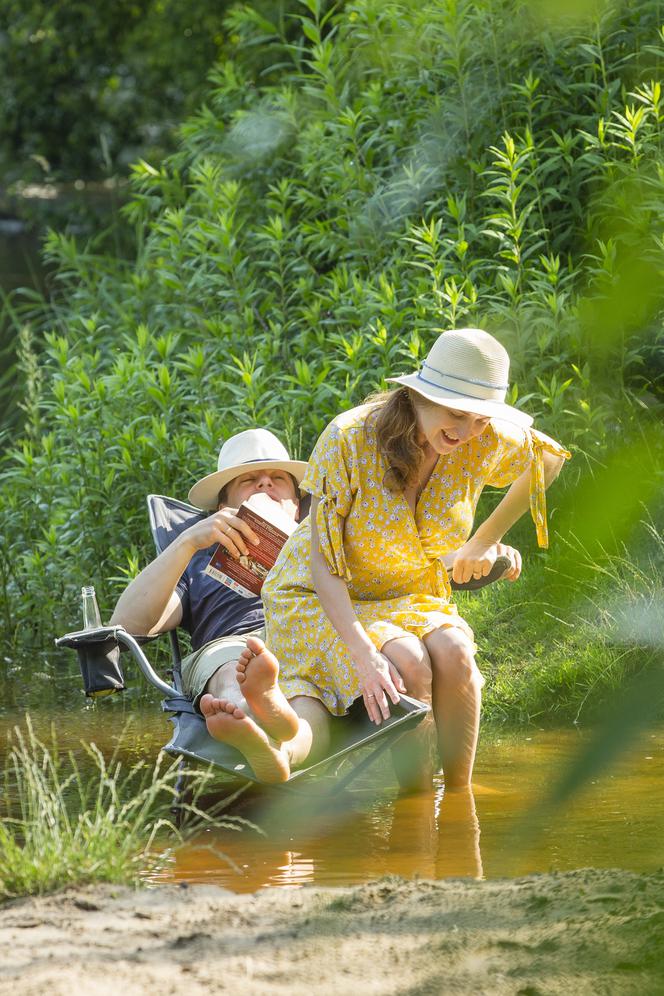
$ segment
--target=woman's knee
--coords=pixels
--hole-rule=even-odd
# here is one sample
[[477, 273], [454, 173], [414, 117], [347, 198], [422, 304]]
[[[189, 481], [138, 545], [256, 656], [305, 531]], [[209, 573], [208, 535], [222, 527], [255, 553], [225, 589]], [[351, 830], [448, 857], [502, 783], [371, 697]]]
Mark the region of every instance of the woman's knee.
[[439, 629], [428, 635], [425, 639], [432, 663], [432, 670], [435, 681], [442, 682], [451, 687], [464, 687], [477, 682], [482, 686], [485, 682], [476, 664], [473, 645], [465, 633], [458, 627]]
[[430, 696], [432, 679], [432, 668], [430, 656], [423, 642], [416, 637], [390, 640], [383, 646], [382, 652], [396, 667], [403, 679], [408, 693], [418, 698], [425, 698]]

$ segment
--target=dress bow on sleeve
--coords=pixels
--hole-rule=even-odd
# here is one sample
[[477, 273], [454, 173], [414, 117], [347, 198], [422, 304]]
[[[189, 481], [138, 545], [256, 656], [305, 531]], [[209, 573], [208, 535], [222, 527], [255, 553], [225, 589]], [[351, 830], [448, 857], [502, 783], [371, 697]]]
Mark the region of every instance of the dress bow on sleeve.
[[550, 437], [538, 430], [530, 429], [529, 433], [532, 450], [532, 456], [530, 476], [530, 511], [536, 530], [538, 545], [542, 548], [548, 548], [548, 534], [546, 500], [546, 485], [544, 469], [544, 451], [569, 460], [572, 454]]

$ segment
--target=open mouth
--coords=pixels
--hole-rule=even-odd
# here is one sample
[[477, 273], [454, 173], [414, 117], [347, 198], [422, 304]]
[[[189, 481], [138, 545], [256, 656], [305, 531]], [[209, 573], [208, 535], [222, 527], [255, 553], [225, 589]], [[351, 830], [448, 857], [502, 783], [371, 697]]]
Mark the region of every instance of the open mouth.
[[440, 433], [443, 440], [447, 445], [455, 446], [459, 444], [460, 440], [458, 438], [454, 438], [448, 435], [445, 431], [441, 429]]

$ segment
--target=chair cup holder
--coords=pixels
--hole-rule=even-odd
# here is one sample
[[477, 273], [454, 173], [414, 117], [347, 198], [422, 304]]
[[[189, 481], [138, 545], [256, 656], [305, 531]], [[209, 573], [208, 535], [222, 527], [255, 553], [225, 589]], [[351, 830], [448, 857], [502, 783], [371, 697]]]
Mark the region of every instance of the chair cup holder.
[[126, 685], [123, 672], [120, 663], [120, 647], [116, 639], [109, 638], [102, 641], [80, 645], [76, 647], [86, 696], [94, 698], [125, 690]]

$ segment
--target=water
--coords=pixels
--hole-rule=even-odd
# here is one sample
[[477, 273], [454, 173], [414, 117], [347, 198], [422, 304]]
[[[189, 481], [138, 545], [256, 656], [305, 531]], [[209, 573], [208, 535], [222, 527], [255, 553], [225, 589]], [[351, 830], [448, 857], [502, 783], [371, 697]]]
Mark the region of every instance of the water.
[[[593, 867], [618, 867], [636, 871], [654, 871], [664, 864], [661, 827], [664, 823], [664, 795], [659, 791], [664, 777], [664, 729], [645, 736], [634, 751], [570, 802], [534, 839], [531, 832], [514, 839], [516, 821], [543, 793], [591, 733], [563, 730], [498, 732], [485, 731], [477, 760], [475, 793], [445, 794], [440, 781], [431, 793], [400, 799], [396, 794], [388, 762], [376, 766], [355, 788], [326, 806], [318, 797], [288, 790], [269, 791], [241, 799], [233, 810], [261, 827], [265, 837], [254, 830], [209, 832], [179, 851], [158, 881], [212, 883], [240, 892], [272, 887], [353, 885], [391, 874], [413, 877], [442, 878], [462, 876], [489, 879], [530, 872]], [[141, 758], [153, 758], [170, 735], [170, 725], [157, 706], [133, 708], [119, 697], [93, 709], [77, 707], [56, 714], [59, 743], [75, 750], [81, 740], [94, 740], [107, 754], [117, 748], [128, 765]], [[0, 752], [6, 749], [6, 732], [21, 718], [14, 712], [0, 716]], [[37, 732], [47, 732], [50, 716], [32, 712]]]

